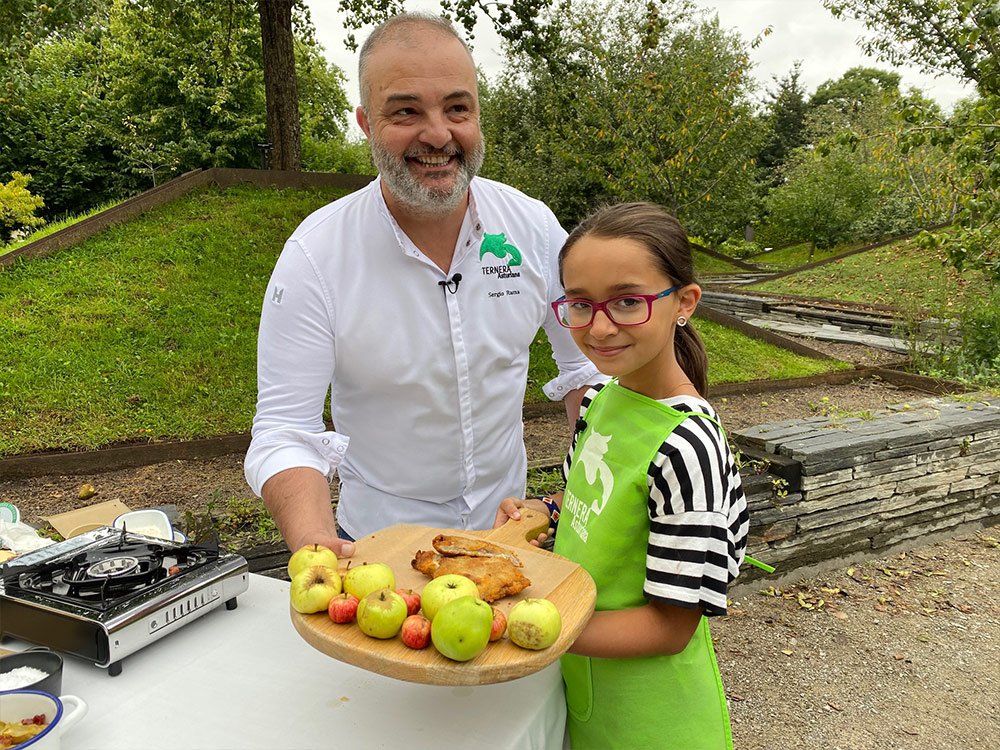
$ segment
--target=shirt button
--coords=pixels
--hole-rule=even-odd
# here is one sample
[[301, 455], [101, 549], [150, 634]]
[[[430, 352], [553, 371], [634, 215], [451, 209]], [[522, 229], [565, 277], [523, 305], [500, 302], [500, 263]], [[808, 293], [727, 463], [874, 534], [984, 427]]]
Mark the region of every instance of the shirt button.
[[338, 445], [335, 449], [337, 453], [342, 454], [344, 453], [346, 449], [344, 445]]
[[324, 445], [328, 445], [329, 443], [330, 442], [328, 438], [324, 438], [322, 441], [323, 446]]
[[481, 224], [477, 223], [475, 226], [475, 230], [477, 231], [481, 231]]
[[472, 241], [468, 240], [465, 242], [465, 246], [467, 247], [470, 246], [471, 242]]

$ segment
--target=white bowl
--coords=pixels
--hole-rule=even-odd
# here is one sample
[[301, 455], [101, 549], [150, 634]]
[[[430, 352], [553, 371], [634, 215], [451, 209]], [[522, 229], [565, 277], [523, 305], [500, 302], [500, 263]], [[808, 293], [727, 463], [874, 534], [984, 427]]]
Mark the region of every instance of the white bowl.
[[49, 693], [33, 690], [13, 690], [0, 692], [0, 721], [8, 723], [19, 723], [24, 719], [44, 713], [48, 725], [42, 732], [30, 739], [15, 746], [20, 750], [60, 750], [61, 734], [75, 724], [87, 714], [88, 706], [83, 699], [70, 695], [57, 697]]
[[162, 539], [171, 540], [175, 538], [174, 531], [167, 515], [163, 511], [156, 509], [142, 509], [125, 513], [117, 517], [113, 523], [115, 528]]

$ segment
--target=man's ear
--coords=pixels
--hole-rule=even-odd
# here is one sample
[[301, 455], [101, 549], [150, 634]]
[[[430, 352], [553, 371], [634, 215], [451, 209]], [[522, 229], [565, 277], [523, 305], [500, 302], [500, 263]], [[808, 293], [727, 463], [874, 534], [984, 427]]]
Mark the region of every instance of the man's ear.
[[356, 119], [359, 126], [367, 138], [370, 140], [371, 136], [371, 128], [366, 114], [363, 108], [359, 106], [356, 110]]

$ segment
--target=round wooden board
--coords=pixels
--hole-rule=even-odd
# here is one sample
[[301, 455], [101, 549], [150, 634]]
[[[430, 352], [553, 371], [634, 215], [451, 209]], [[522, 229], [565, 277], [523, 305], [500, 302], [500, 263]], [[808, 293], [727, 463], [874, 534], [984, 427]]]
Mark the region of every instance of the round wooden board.
[[355, 555], [350, 559], [352, 567], [367, 562], [385, 562], [394, 569], [397, 587], [420, 591], [429, 579], [411, 568], [410, 562], [417, 550], [432, 550], [431, 540], [438, 534], [483, 538], [514, 550], [523, 564], [522, 571], [533, 583], [517, 595], [498, 600], [492, 605], [508, 614], [514, 604], [526, 598], [547, 598], [557, 605], [562, 619], [562, 629], [557, 642], [545, 650], [533, 651], [515, 646], [506, 635], [469, 662], [455, 662], [439, 654], [432, 645], [420, 651], [407, 647], [399, 636], [386, 640], [373, 639], [363, 634], [355, 623], [340, 625], [332, 622], [326, 613], [303, 615], [290, 608], [293, 626], [305, 641], [324, 654], [367, 670], [406, 681], [439, 685], [476, 685], [502, 682], [525, 676], [540, 670], [556, 661], [580, 634], [592, 615], [596, 598], [596, 590], [592, 579], [580, 566], [567, 559], [528, 544], [525, 537], [534, 538], [547, 521], [543, 514], [525, 511], [521, 521], [510, 521], [500, 529], [482, 532], [469, 532], [399, 524], [357, 541]]

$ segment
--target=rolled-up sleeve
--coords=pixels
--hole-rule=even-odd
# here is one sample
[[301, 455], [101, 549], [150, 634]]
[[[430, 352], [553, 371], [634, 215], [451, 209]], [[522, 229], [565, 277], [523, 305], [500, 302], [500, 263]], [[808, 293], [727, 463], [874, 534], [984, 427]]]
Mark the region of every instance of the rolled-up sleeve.
[[591, 361], [587, 359], [576, 345], [567, 329], [560, 325], [550, 304], [564, 295], [558, 272], [558, 256], [567, 235], [554, 215], [549, 212], [548, 236], [549, 252], [547, 269], [548, 296], [543, 327], [552, 349], [552, 355], [557, 365], [559, 373], [557, 377], [543, 385], [543, 391], [550, 400], [557, 401], [561, 400], [570, 392], [584, 385], [594, 385], [608, 381], [609, 377], [601, 374]]
[[258, 396], [250, 443], [244, 464], [245, 476], [251, 489], [259, 496], [265, 482], [280, 471], [298, 467], [314, 468], [331, 479], [347, 450], [349, 437], [325, 429], [323, 410], [335, 369], [333, 310], [329, 295], [306, 252], [296, 240], [289, 240], [279, 258], [265, 293], [258, 338], [257, 376]]

